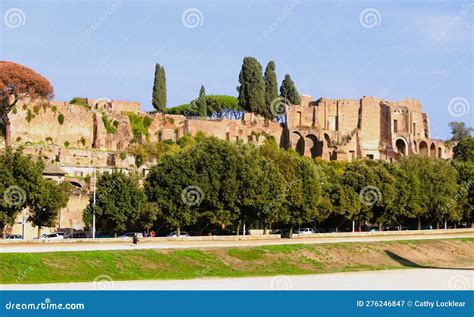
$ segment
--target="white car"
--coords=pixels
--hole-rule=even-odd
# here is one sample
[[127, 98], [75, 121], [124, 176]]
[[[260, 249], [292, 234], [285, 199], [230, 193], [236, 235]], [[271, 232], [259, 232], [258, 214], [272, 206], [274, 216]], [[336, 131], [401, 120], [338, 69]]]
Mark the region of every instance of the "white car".
[[51, 233], [49, 234], [42, 234], [39, 239], [46, 240], [60, 240], [64, 239], [64, 235], [62, 235], [58, 233]]
[[[186, 231], [181, 231], [180, 233], [180, 237], [188, 237], [190, 236], [189, 233], [185, 232]], [[171, 232], [171, 233], [166, 236], [168, 237], [178, 237], [177, 233], [178, 232], [175, 231]]]
[[300, 235], [313, 234], [315, 233], [313, 229], [309, 228], [300, 228], [295, 231], [295, 233]]

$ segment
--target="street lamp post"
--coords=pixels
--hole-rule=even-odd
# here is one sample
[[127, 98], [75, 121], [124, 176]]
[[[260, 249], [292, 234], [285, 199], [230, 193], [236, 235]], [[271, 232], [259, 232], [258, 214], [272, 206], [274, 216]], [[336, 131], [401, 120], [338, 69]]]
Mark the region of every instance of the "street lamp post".
[[93, 228], [92, 229], [92, 235], [93, 239], [95, 239], [96, 233], [95, 214], [96, 200], [96, 170], [94, 167], [93, 174], [93, 209], [92, 224]]

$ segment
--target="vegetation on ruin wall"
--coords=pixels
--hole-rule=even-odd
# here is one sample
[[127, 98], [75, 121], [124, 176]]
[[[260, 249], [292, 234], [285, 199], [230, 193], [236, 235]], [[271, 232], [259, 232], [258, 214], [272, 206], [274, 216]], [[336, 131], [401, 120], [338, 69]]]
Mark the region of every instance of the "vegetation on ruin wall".
[[106, 113], [102, 113], [102, 121], [106, 130], [107, 133], [110, 134], [114, 134], [117, 130], [118, 125], [118, 121], [113, 121], [113, 124], [110, 120], [107, 114]]
[[133, 138], [132, 142], [137, 143], [143, 135], [144, 136], [148, 138], [150, 135], [149, 130], [148, 130], [152, 123], [152, 118], [151, 118], [147, 116], [141, 116], [131, 112], [128, 112], [127, 114], [129, 118], [132, 131], [134, 137]]
[[[242, 247], [183, 250], [138, 250], [116, 251], [61, 252], [39, 253], [4, 253], [0, 259], [1, 272], [0, 284], [34, 283], [92, 282], [100, 275], [107, 275], [113, 280], [147, 280], [192, 279], [214, 277], [240, 277], [309, 274], [356, 271], [402, 269], [430, 267], [432, 268], [467, 267], [472, 264], [474, 245], [474, 239], [446, 239], [437, 240], [379, 242], [323, 244], [299, 244], [252, 247]], [[421, 261], [412, 259], [414, 249], [426, 255]]]
[[75, 105], [79, 105], [81, 106], [88, 107], [88, 105], [86, 101], [86, 98], [79, 97], [75, 97], [71, 99], [69, 103]]

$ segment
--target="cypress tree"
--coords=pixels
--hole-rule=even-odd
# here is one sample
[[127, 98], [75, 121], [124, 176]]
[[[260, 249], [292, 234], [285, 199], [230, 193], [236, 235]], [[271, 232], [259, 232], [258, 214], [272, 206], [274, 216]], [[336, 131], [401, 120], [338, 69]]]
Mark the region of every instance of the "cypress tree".
[[152, 103], [154, 108], [158, 111], [163, 112], [166, 107], [167, 98], [166, 93], [166, 77], [164, 68], [158, 64], [156, 64], [155, 69], [155, 76], [152, 97]]
[[238, 96], [240, 106], [244, 111], [253, 112], [257, 114], [263, 115], [265, 108], [265, 85], [263, 79], [262, 68], [259, 62], [254, 57], [245, 57], [239, 77], [240, 86], [238, 87], [239, 97]]
[[203, 118], [207, 117], [207, 103], [205, 89], [203, 85], [202, 85], [200, 89], [199, 97], [197, 101], [198, 105], [198, 109], [200, 117], [204, 117]]
[[265, 72], [264, 78], [265, 86], [265, 99], [266, 109], [264, 116], [269, 119], [273, 119], [276, 114], [272, 112], [271, 106], [272, 104], [278, 96], [278, 86], [276, 74], [275, 70], [276, 68], [274, 61], [270, 61], [267, 65]]
[[282, 98], [286, 98], [291, 104], [295, 105], [299, 105], [301, 102], [300, 96], [289, 74], [286, 74], [280, 88], [280, 95]]

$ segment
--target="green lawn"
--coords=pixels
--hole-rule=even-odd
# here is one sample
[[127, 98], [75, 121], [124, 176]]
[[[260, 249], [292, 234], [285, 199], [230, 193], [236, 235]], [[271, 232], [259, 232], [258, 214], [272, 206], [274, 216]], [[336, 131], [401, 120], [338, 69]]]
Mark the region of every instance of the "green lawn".
[[354, 243], [283, 245], [255, 247], [177, 250], [88, 251], [74, 252], [26, 253], [5, 253], [0, 255], [0, 284], [29, 283], [80, 282], [93, 281], [98, 275], [107, 275], [114, 280], [179, 279], [188, 279], [210, 277], [234, 277], [325, 273], [330, 272], [394, 269], [429, 266], [446, 267], [468, 266], [474, 264], [474, 239], [459, 239]]

